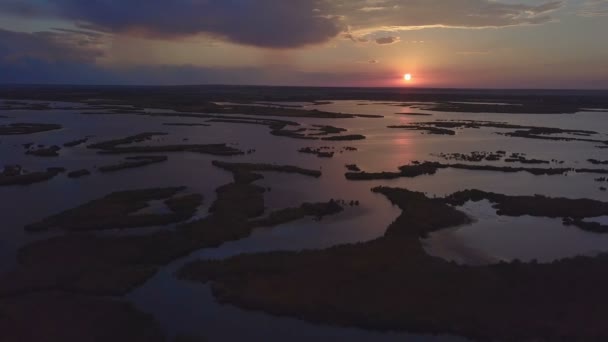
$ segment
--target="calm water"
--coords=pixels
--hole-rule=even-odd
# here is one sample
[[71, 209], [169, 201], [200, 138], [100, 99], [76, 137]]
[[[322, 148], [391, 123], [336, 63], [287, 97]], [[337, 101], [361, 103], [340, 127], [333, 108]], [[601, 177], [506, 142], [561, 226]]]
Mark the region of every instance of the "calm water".
[[[382, 196], [370, 192], [371, 188], [381, 185], [405, 188], [439, 196], [473, 188], [512, 195], [543, 195], [608, 201], [608, 193], [598, 190], [606, 184], [593, 181], [600, 175], [536, 176], [525, 173], [475, 172], [451, 169], [441, 170], [435, 175], [386, 181], [352, 182], [344, 178], [345, 164], [356, 164], [365, 171], [392, 171], [415, 160], [439, 160], [434, 154], [501, 150], [524, 153], [530, 158], [563, 160], [565, 166], [599, 168], [588, 163], [587, 158], [608, 159], [608, 150], [595, 148], [594, 143], [549, 141], [507, 137], [497, 134], [500, 130], [492, 128], [458, 130], [456, 136], [426, 135], [419, 132], [385, 128], [386, 126], [447, 119], [486, 120], [517, 124], [601, 131], [600, 139], [608, 140], [605, 113], [590, 112], [573, 115], [521, 115], [454, 113], [435, 113], [392, 104], [355, 101], [339, 101], [331, 104], [289, 103], [295, 105], [335, 112], [385, 115], [382, 119], [363, 118], [349, 119], [290, 119], [306, 126], [316, 124], [331, 125], [349, 129], [348, 134], [362, 134], [368, 137], [365, 141], [342, 142], [305, 141], [272, 136], [266, 126], [214, 123], [209, 127], [163, 126], [168, 122], [204, 122], [205, 119], [156, 117], [129, 115], [82, 115], [80, 110], [20, 111], [0, 112], [12, 118], [0, 119], [0, 124], [15, 122], [59, 123], [65, 127], [61, 130], [30, 135], [0, 137], [0, 153], [2, 164], [20, 164], [33, 171], [61, 165], [70, 171], [115, 163], [122, 160], [123, 156], [100, 156], [82, 146], [61, 151], [61, 158], [43, 158], [25, 155], [22, 143], [59, 144], [91, 135], [93, 142], [150, 131], [162, 131], [170, 134], [152, 143], [182, 143], [185, 137], [189, 143], [229, 143], [244, 150], [257, 149], [255, 154], [226, 158], [187, 153], [169, 153], [169, 162], [110, 174], [96, 174], [75, 181], [61, 175], [48, 182], [25, 187], [0, 187], [0, 214], [4, 222], [0, 232], [0, 272], [14, 267], [16, 248], [36, 239], [48, 238], [50, 234], [25, 234], [22, 226], [114, 191], [147, 187], [184, 185], [205, 196], [205, 203], [197, 215], [204, 216], [215, 195], [216, 188], [231, 181], [231, 174], [210, 165], [214, 159], [289, 164], [323, 171], [323, 176], [317, 179], [296, 175], [270, 174], [258, 184], [273, 188], [266, 195], [266, 206], [271, 210], [330, 199], [359, 200], [361, 205], [319, 222], [305, 219], [269, 229], [256, 230], [249, 238], [224, 244], [218, 248], [201, 250], [186, 258], [174, 261], [148, 282], [128, 296], [141, 309], [154, 314], [169, 333], [199, 333], [213, 340], [237, 340], [245, 338], [256, 340], [326, 340], [347, 339], [357, 341], [458, 340], [454, 337], [439, 337], [363, 331], [356, 329], [315, 325], [290, 318], [280, 318], [216, 304], [208, 287], [179, 281], [173, 277], [173, 272], [186, 262], [198, 258], [224, 258], [243, 253], [278, 250], [318, 249], [340, 244], [371, 240], [381, 236], [400, 211]], [[471, 225], [449, 229], [433, 234], [423, 242], [429, 254], [466, 264], [483, 264], [516, 259], [546, 262], [582, 254], [591, 255], [608, 250], [608, 235], [595, 234], [562, 225], [560, 219], [497, 216], [488, 202], [466, 203], [462, 209], [476, 220]], [[299, 148], [325, 146], [355, 146], [359, 151], [338, 153], [330, 160], [296, 152]], [[395, 113], [429, 113], [433, 116], [408, 116]], [[606, 216], [590, 219], [606, 223]], [[155, 203], [150, 210], [160, 210]]]

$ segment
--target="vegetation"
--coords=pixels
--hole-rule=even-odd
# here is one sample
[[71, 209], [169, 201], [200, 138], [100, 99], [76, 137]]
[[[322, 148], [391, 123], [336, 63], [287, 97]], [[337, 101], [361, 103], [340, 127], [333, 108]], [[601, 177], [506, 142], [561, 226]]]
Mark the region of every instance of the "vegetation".
[[53, 178], [66, 170], [62, 168], [49, 168], [45, 171], [33, 172], [26, 172], [20, 165], [15, 165], [13, 166], [5, 166], [3, 170], [0, 174], [0, 186], [23, 185], [27, 185], [47, 181]]
[[596, 340], [608, 337], [608, 328], [598, 319], [608, 312], [602, 304], [608, 297], [604, 289], [608, 284], [608, 277], [603, 270], [608, 264], [608, 254], [594, 258], [580, 257], [545, 264], [512, 262], [480, 267], [462, 266], [426, 255], [419, 238], [433, 231], [468, 223], [469, 218], [440, 199], [431, 199], [420, 193], [400, 189], [382, 188], [372, 190], [384, 195], [402, 210], [402, 214], [388, 228], [384, 236], [373, 241], [318, 250], [295, 252], [276, 252], [242, 255], [223, 260], [199, 260], [186, 265], [178, 273], [179, 278], [200, 282], [210, 282], [214, 295], [220, 302], [279, 315], [287, 315], [315, 322], [384, 330], [405, 330], [412, 332], [460, 335], [482, 340]]
[[[77, 232], [110, 229], [120, 229], [153, 226], [161, 226], [186, 220], [191, 217], [202, 202], [202, 197], [199, 195], [187, 197], [187, 201], [181, 200], [180, 205], [174, 205], [174, 196], [186, 188], [159, 188], [116, 192], [96, 200], [47, 218], [39, 222], [27, 225], [24, 229], [31, 231], [63, 230], [73, 232]], [[154, 200], [165, 200], [170, 201], [168, 206], [172, 213], [166, 214], [134, 214], [148, 206], [148, 202]]]
[[153, 164], [164, 162], [168, 160], [168, 157], [164, 156], [137, 156], [133, 157], [127, 157], [125, 161], [119, 164], [103, 166], [99, 167], [99, 171], [105, 173], [114, 172], [126, 169], [137, 168]]
[[13, 124], [0, 125], [0, 135], [23, 135], [44, 132], [61, 129], [63, 126], [55, 124], [31, 123], [11, 123]]

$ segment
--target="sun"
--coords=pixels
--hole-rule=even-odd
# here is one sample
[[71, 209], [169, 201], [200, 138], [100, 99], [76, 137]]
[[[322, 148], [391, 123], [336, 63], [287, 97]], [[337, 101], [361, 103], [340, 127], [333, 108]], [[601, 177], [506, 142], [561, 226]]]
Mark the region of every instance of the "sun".
[[412, 75], [408, 73], [403, 76], [403, 77], [405, 81], [410, 82], [412, 79]]

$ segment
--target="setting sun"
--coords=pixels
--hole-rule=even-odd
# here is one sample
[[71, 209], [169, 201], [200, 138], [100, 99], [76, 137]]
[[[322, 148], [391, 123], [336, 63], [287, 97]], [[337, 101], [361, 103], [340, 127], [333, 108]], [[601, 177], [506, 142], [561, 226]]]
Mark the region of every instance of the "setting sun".
[[404, 80], [408, 82], [412, 80], [412, 75], [408, 73], [409, 74], [405, 74], [403, 78], [404, 78]]

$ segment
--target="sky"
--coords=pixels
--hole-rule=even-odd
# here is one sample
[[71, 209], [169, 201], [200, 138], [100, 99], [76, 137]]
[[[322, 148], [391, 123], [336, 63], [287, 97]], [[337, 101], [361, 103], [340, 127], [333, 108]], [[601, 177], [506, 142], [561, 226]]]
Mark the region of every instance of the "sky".
[[[0, 0], [0, 83], [169, 85], [184, 84], [243, 84], [266, 85], [405, 87], [608, 89], [608, 0], [215, 0]], [[410, 81], [403, 80], [406, 73], [412, 76]]]

